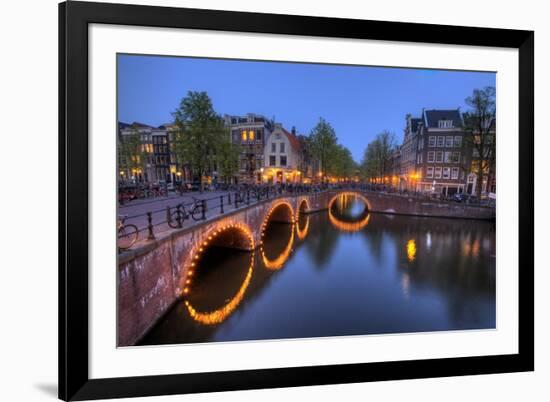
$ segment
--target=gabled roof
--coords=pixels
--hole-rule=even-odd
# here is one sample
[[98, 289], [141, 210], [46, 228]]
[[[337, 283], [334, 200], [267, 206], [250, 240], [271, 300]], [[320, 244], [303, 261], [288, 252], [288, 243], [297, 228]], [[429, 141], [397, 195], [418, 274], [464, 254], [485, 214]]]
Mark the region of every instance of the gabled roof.
[[130, 127], [130, 124], [122, 122], [118, 122], [118, 129], [120, 130]]
[[138, 122], [134, 122], [130, 125], [134, 128], [153, 128], [152, 126], [148, 125]]
[[288, 138], [291, 145], [295, 150], [295, 151], [299, 151], [301, 148], [300, 142], [298, 138], [293, 134], [289, 132], [283, 128], [281, 128], [283, 132]]
[[429, 128], [438, 128], [439, 120], [449, 120], [453, 121], [453, 127], [458, 128], [462, 127], [462, 120], [459, 109], [454, 109], [452, 110], [425, 110], [423, 117], [424, 121], [424, 125]]

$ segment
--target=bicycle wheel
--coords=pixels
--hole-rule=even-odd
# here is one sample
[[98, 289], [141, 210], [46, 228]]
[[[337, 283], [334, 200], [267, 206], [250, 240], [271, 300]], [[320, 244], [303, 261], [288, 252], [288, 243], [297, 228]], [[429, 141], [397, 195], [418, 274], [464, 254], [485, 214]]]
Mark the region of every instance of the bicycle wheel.
[[180, 211], [176, 210], [170, 214], [170, 218], [168, 221], [168, 225], [172, 228], [174, 229], [179, 228], [183, 225], [183, 221], [185, 220], [185, 215]]
[[118, 233], [118, 247], [123, 250], [130, 249], [128, 248], [132, 247], [137, 240], [139, 235], [138, 229], [134, 224], [129, 224], [123, 226]]

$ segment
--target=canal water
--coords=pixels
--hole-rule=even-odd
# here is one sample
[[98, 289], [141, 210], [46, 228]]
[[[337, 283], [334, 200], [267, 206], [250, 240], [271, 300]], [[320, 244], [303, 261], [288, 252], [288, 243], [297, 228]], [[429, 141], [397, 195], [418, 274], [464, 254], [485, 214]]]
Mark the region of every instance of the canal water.
[[210, 248], [201, 259], [188, 296], [176, 304], [146, 336], [140, 344], [168, 344], [313, 337], [479, 329], [495, 328], [495, 223], [482, 221], [414, 217], [368, 213], [362, 199], [347, 195], [338, 198], [330, 210], [302, 216], [295, 225], [276, 223], [268, 224], [262, 247], [252, 253], [218, 248]]

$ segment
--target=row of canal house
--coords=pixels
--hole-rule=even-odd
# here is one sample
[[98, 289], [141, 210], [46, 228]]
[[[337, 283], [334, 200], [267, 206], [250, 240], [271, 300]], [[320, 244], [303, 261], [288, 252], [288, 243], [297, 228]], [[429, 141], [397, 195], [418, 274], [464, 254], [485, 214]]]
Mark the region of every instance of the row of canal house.
[[281, 124], [260, 115], [250, 113], [245, 116], [236, 116], [224, 115], [225, 125], [230, 127], [232, 142], [239, 145], [240, 150], [238, 176], [238, 182], [255, 183], [306, 183], [312, 180], [319, 168], [307, 154], [307, 149], [304, 145], [305, 136], [296, 134], [294, 127], [289, 132]]
[[[472, 146], [472, 134], [464, 129], [463, 117], [459, 109], [453, 110], [423, 110], [420, 117], [407, 116], [402, 145], [395, 150], [390, 159], [389, 164], [392, 184], [402, 190], [434, 194], [450, 195], [457, 193], [477, 194], [477, 186], [482, 185], [482, 196], [494, 197], [496, 192], [496, 179], [493, 168], [484, 175], [482, 183], [478, 183], [477, 176], [474, 172], [478, 158], [477, 149]], [[493, 141], [497, 133], [494, 119], [491, 124], [491, 130]]]
[[[239, 156], [237, 172], [233, 182], [246, 183], [299, 183], [311, 181], [318, 169], [308, 156], [304, 145], [305, 137], [296, 134], [294, 128], [288, 131], [282, 125], [260, 115], [250, 113], [245, 116], [224, 116], [224, 122], [229, 131], [233, 143], [239, 145]], [[158, 182], [189, 182], [195, 179], [188, 165], [183, 161], [178, 161], [174, 151], [174, 137], [177, 127], [173, 124], [166, 124], [156, 127], [137, 122], [130, 124], [120, 122], [118, 133], [118, 146], [129, 139], [131, 135], [139, 134], [143, 160], [139, 167], [131, 168], [119, 158], [119, 173], [121, 181], [157, 183]], [[216, 166], [212, 165], [207, 174], [209, 179], [216, 180], [217, 174]]]

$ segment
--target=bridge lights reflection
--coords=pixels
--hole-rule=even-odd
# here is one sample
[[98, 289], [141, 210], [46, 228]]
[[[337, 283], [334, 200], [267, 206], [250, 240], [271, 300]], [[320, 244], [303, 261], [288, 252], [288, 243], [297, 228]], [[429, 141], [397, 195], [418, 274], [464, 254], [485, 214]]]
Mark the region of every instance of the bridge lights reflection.
[[[360, 194], [351, 192], [346, 192], [333, 197], [328, 204], [328, 210], [329, 220], [333, 226], [342, 231], [349, 232], [356, 232], [362, 229], [368, 225], [370, 218], [368, 200]], [[362, 200], [365, 206], [364, 210], [357, 220], [349, 221], [343, 219], [335, 215], [333, 211], [333, 207], [337, 201], [337, 207], [341, 210], [347, 207], [350, 201], [354, 202], [357, 198]]]
[[296, 223], [296, 233], [299, 239], [302, 240], [307, 236], [309, 228], [309, 223], [310, 217], [308, 216], [306, 216], [305, 220], [305, 224], [303, 228], [301, 230], [300, 227], [300, 221], [299, 219]]
[[277, 270], [282, 268], [290, 256], [294, 240], [294, 224], [289, 227], [291, 228], [289, 241], [281, 253], [274, 259], [269, 259], [266, 255], [264, 250], [264, 246], [262, 243], [261, 250], [261, 254], [263, 263], [265, 267], [271, 270]]

